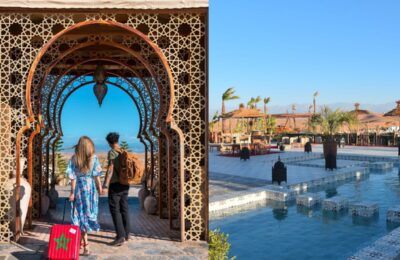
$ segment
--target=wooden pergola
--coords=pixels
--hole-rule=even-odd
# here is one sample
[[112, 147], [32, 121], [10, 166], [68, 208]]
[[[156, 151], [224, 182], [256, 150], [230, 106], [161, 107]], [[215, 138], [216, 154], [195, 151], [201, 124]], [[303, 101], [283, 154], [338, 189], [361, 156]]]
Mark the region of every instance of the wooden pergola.
[[[0, 241], [9, 241], [12, 237], [18, 240], [21, 231], [20, 214], [18, 209], [15, 216], [8, 214], [10, 207], [6, 202], [13, 194], [6, 188], [10, 173], [16, 173], [16, 205], [19, 209], [20, 172], [25, 171], [32, 188], [32, 192], [28, 223], [33, 219], [40, 217], [41, 196], [51, 189], [50, 177], [54, 178], [54, 151], [56, 142], [63, 136], [61, 115], [66, 101], [71, 94], [83, 87], [93, 87], [96, 83], [96, 69], [100, 66], [104, 69], [106, 86], [120, 88], [129, 96], [137, 108], [140, 118], [140, 131], [135, 134], [146, 149], [146, 165], [157, 184], [158, 212], [159, 217], [169, 219], [169, 228], [180, 230], [180, 241], [206, 240], [208, 233], [208, 152], [207, 146], [208, 124], [208, 0], [108, 1], [100, 0], [95, 3], [75, 0], [55, 1], [29, 0], [24, 1], [8, 1], [0, 3], [0, 190], [1, 197], [0, 212]], [[15, 230], [10, 229], [9, 225], [14, 217], [16, 223]], [[27, 158], [27, 165], [20, 165], [21, 157]]]

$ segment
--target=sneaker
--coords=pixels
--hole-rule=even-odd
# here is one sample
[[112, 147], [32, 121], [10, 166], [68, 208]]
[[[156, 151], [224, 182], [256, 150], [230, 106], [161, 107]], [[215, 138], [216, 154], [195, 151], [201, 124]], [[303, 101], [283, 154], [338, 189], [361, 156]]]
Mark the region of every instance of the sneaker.
[[125, 241], [129, 241], [130, 240], [130, 236], [128, 235], [126, 236], [125, 237]]
[[123, 245], [123, 244], [125, 240], [125, 238], [118, 238], [120, 239], [115, 239], [114, 241], [109, 244], [112, 246], [119, 246]]

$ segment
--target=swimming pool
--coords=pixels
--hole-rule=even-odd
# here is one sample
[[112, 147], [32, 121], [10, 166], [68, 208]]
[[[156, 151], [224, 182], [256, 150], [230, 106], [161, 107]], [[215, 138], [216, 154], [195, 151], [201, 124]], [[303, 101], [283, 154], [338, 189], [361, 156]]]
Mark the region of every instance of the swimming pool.
[[231, 255], [236, 256], [240, 259], [345, 259], [353, 254], [358, 250], [368, 245], [398, 226], [386, 221], [386, 212], [388, 208], [400, 203], [400, 177], [398, 168], [394, 168], [387, 172], [372, 171], [367, 178], [362, 180], [353, 180], [339, 186], [330, 186], [318, 191], [322, 198], [337, 196], [348, 198], [350, 202], [363, 201], [375, 202], [379, 204], [379, 214], [371, 218], [353, 217], [346, 211], [334, 214], [330, 214], [318, 207], [311, 209], [296, 206], [295, 202], [289, 204], [271, 203], [266, 207], [243, 213], [211, 221], [210, 229], [220, 228], [222, 232], [228, 233], [231, 246]]

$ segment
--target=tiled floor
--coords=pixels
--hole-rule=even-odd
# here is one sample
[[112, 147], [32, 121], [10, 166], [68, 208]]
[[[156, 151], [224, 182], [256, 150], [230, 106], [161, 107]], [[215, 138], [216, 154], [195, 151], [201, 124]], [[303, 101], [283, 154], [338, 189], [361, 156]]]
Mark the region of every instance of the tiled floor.
[[[314, 160], [304, 161], [300, 162], [292, 163], [300, 166], [304, 166], [315, 167], [324, 168], [325, 166], [325, 160], [323, 159], [316, 159]], [[337, 166], [338, 168], [342, 168], [347, 167], [360, 165], [363, 162], [351, 160], [344, 160], [338, 159], [337, 162]]]
[[[242, 161], [238, 158], [235, 158], [219, 156], [217, 152], [213, 152], [209, 154], [210, 166], [210, 179], [213, 180], [214, 173], [238, 176], [244, 178], [258, 179], [269, 182], [271, 181], [271, 175], [273, 163], [279, 156], [283, 159], [305, 156], [304, 152], [291, 152], [293, 151], [280, 154], [263, 155], [250, 157], [252, 158], [246, 161]], [[292, 166], [287, 164], [288, 184], [293, 184], [306, 181], [313, 178], [326, 176], [330, 172], [326, 172], [324, 169], [301, 166]]]
[[[279, 156], [283, 161], [292, 160], [297, 157], [322, 155], [322, 145], [313, 145], [313, 153], [309, 154], [305, 154], [303, 149], [291, 149], [282, 153], [277, 153], [266, 155], [252, 156], [250, 160], [242, 161], [238, 158], [219, 156], [218, 151], [209, 152], [209, 183], [210, 197], [230, 193], [234, 194], [235, 192], [262, 186], [271, 182], [273, 164], [277, 161]], [[287, 173], [288, 185], [295, 184], [325, 177], [333, 173], [324, 169], [324, 160], [311, 158], [310, 160], [286, 163], [287, 169]], [[338, 150], [338, 155], [353, 155], [382, 156], [396, 158], [398, 152], [397, 148], [381, 147], [361, 147], [347, 146]], [[361, 161], [349, 160], [338, 160], [338, 168], [342, 168], [356, 166], [360, 165]]]
[[[108, 244], [115, 238], [111, 217], [108, 208], [107, 199], [103, 197], [99, 203], [99, 222], [101, 226], [101, 231], [89, 234], [90, 249], [93, 254], [89, 257], [81, 257], [81, 259], [188, 259], [207, 259], [208, 253], [208, 247], [205, 242], [193, 243], [186, 243], [177, 242], [179, 235], [179, 231], [169, 230], [168, 220], [161, 219], [157, 216], [150, 216], [139, 209], [137, 198], [129, 197], [130, 210], [131, 232], [130, 240], [120, 247], [113, 247]], [[46, 253], [47, 243], [49, 239], [49, 233], [52, 223], [61, 223], [65, 197], [60, 197], [56, 210], [50, 210], [48, 216], [40, 221], [35, 221], [33, 230], [26, 230], [24, 235], [19, 242], [24, 248], [11, 247], [8, 249], [3, 249], [0, 255], [9, 255], [9, 259], [41, 259]], [[69, 203], [67, 201], [66, 220], [69, 220]]]

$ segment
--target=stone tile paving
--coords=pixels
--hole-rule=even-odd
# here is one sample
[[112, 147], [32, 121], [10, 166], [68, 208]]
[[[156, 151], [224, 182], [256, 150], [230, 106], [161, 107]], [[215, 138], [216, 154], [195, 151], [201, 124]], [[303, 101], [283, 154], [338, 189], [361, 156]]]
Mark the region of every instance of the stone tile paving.
[[[289, 163], [291, 165], [295, 165], [311, 167], [324, 168], [325, 168], [325, 160], [323, 159], [316, 159], [314, 160], [310, 160], [306, 161]], [[348, 160], [338, 159], [337, 162], [337, 167], [338, 169], [350, 167], [358, 166], [364, 163], [365, 162], [353, 160]]]
[[[117, 260], [124, 259], [207, 259], [207, 253], [208, 247], [205, 242], [197, 243], [182, 243], [174, 241], [170, 241], [153, 238], [148, 238], [132, 236], [130, 240], [120, 247], [113, 247], [108, 245], [115, 236], [115, 232], [103, 231], [89, 234], [89, 240], [91, 255], [87, 257], [83, 256], [79, 258], [83, 260], [88, 259], [113, 259]], [[7, 248], [2, 248], [0, 254], [7, 259], [44, 259], [47, 253], [47, 240], [43, 233], [48, 234], [52, 224], [45, 222], [37, 222], [33, 230], [23, 237], [20, 242], [25, 248], [21, 246], [8, 245]]]
[[[396, 147], [380, 147], [368, 146], [370, 147], [362, 146], [346, 146], [343, 148], [339, 148], [338, 150], [338, 154], [355, 154], [359, 155], [376, 156], [398, 157], [398, 148]], [[322, 145], [318, 144], [317, 145], [313, 144], [313, 153], [322, 153]], [[290, 150], [296, 152], [300, 152], [304, 150], [297, 148]]]
[[400, 259], [400, 228], [397, 228], [388, 234], [382, 237], [376, 241], [372, 244], [360, 250], [354, 255], [349, 258], [349, 260], [396, 260]]
[[[214, 173], [226, 174], [248, 178], [252, 178], [271, 181], [271, 173], [273, 165], [277, 160], [279, 155], [283, 161], [291, 159], [292, 160], [296, 158], [315, 158], [319, 154], [306, 154], [303, 152], [288, 152], [277, 154], [254, 156], [248, 161], [242, 161], [238, 158], [227, 157], [219, 156], [217, 152], [211, 152], [209, 155], [210, 164], [209, 169], [210, 173], [216, 172]], [[324, 169], [298, 166], [287, 165], [288, 171], [288, 184], [293, 184], [306, 181], [311, 179], [320, 178], [329, 175]], [[213, 178], [212, 174], [210, 174], [211, 181]]]
[[[107, 198], [100, 198], [99, 205], [99, 222], [101, 226], [101, 231], [89, 234], [90, 249], [93, 254], [89, 257], [81, 257], [81, 259], [170, 259], [207, 259], [208, 255], [208, 246], [206, 242], [187, 243], [176, 242], [180, 231], [170, 230], [168, 220], [159, 218], [158, 216], [150, 216], [140, 210], [137, 198], [129, 197], [131, 229], [131, 236], [129, 241], [122, 246], [117, 248], [107, 245], [112, 241], [115, 235], [113, 228], [111, 216], [108, 209]], [[60, 197], [57, 204], [57, 210], [50, 210], [49, 214], [40, 221], [35, 221], [33, 230], [25, 230], [24, 236], [20, 239], [18, 247], [13, 245], [8, 245], [7, 249], [0, 247], [0, 258], [9, 259], [40, 259], [46, 255], [46, 249], [49, 238], [49, 234], [52, 223], [61, 223], [63, 208], [66, 197]], [[67, 223], [69, 219], [69, 207], [67, 202], [66, 219]], [[66, 195], [61, 192], [60, 195]]]
[[241, 191], [257, 187], [260, 187], [272, 183], [266, 180], [256, 178], [244, 177], [234, 175], [218, 173], [214, 172], [209, 172], [209, 178], [210, 176], [209, 185], [209, 193], [210, 197], [212, 197], [238, 192], [236, 191]]

